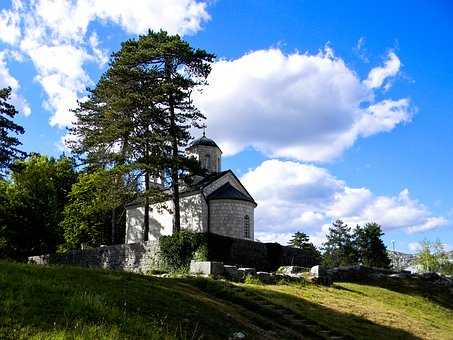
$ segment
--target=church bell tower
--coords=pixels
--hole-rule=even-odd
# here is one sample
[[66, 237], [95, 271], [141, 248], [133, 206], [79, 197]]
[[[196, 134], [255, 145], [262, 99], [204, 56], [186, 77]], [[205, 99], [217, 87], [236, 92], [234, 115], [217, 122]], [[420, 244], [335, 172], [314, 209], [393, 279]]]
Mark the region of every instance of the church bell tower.
[[200, 163], [201, 168], [205, 170], [209, 173], [216, 173], [221, 171], [221, 159], [222, 151], [215, 142], [211, 139], [206, 137], [205, 132], [203, 132], [203, 136], [193, 141], [187, 149], [188, 156], [192, 156], [197, 159]]

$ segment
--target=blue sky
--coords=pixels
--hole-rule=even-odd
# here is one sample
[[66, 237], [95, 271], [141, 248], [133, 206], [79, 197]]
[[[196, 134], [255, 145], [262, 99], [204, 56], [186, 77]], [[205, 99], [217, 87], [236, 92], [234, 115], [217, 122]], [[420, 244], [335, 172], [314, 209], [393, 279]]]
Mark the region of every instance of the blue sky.
[[223, 166], [237, 172], [258, 202], [255, 230], [258, 239], [285, 242], [294, 231], [301, 230], [310, 234], [315, 242], [321, 243], [331, 219], [342, 218], [352, 225], [372, 220], [382, 224], [388, 246], [394, 239], [398, 250], [413, 251], [420, 240], [438, 238], [452, 248], [453, 196], [451, 190], [453, 135], [453, 6], [451, 2], [395, 1], [216, 1], [204, 2], [193, 0], [151, 1], [137, 0], [134, 7], [95, 0], [23, 1], [0, 2], [0, 86], [11, 85], [14, 89], [14, 101], [24, 114], [17, 118], [27, 131], [22, 138], [25, 149], [51, 155], [60, 155], [66, 130], [72, 120], [69, 110], [77, 98], [83, 98], [85, 88], [94, 84], [105, 69], [109, 54], [118, 49], [121, 41], [151, 29], [162, 28], [182, 35], [195, 46], [209, 50], [218, 56], [206, 91], [194, 99], [207, 116], [208, 135], [218, 141], [225, 152]]

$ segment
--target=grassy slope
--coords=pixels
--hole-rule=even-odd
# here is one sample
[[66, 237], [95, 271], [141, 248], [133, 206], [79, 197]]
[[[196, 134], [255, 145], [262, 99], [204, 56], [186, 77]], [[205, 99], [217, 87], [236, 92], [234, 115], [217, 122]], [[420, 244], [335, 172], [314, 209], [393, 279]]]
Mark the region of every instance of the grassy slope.
[[237, 331], [245, 332], [250, 339], [276, 338], [281, 339], [322, 338], [322, 329], [331, 330], [330, 335], [340, 334], [347, 337], [384, 339], [405, 338], [453, 339], [453, 308], [452, 293], [445, 290], [433, 291], [412, 284], [395, 285], [390, 282], [381, 287], [360, 284], [340, 283], [330, 288], [316, 286], [232, 284], [226, 282], [201, 279], [163, 279], [124, 273], [63, 267], [44, 267], [0, 262], [0, 338], [18, 339], [23, 338], [82, 338], [108, 339], [123, 338], [172, 339], [177, 338], [227, 338]]
[[[298, 313], [302, 314], [344, 334], [368, 340], [371, 336], [376, 339], [412, 338], [435, 339], [453, 339], [453, 293], [446, 291], [436, 291], [436, 297], [423, 291], [411, 289], [409, 282], [404, 286], [387, 284], [383, 287], [372, 285], [349, 283], [337, 283], [332, 287], [319, 287], [308, 285], [301, 289], [295, 286], [272, 286], [246, 285], [251, 289], [255, 290], [265, 296], [273, 302], [285, 306]], [[405, 292], [397, 292], [401, 290]]]

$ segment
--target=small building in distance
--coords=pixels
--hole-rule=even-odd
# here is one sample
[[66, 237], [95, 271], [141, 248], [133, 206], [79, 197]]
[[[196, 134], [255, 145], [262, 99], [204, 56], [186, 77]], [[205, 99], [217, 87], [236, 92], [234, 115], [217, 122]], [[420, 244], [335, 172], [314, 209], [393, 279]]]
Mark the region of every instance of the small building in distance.
[[[180, 220], [181, 228], [197, 232], [207, 232], [235, 238], [254, 240], [254, 210], [257, 205], [253, 198], [239, 180], [232, 170], [221, 171], [222, 152], [218, 146], [213, 140], [206, 137], [203, 132], [203, 136], [193, 141], [186, 151], [188, 155], [193, 157], [199, 161], [201, 168], [205, 170], [205, 176], [194, 176], [190, 185], [181, 185], [180, 200]], [[165, 202], [150, 205], [148, 240], [158, 239], [162, 235], [171, 235], [173, 231], [173, 202], [170, 200]], [[126, 211], [126, 243], [135, 243], [143, 241], [144, 231], [144, 202], [136, 202], [128, 205]]]

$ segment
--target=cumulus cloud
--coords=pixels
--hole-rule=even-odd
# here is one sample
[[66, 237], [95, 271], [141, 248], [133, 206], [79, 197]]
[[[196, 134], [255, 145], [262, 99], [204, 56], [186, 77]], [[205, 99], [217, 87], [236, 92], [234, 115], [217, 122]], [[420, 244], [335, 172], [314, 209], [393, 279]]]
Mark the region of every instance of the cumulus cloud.
[[11, 74], [8, 68], [6, 61], [9, 57], [16, 57], [10, 53], [6, 50], [3, 51], [0, 51], [0, 88], [11, 87], [12, 91], [11, 98], [11, 103], [13, 103], [19, 112], [27, 116], [31, 114], [31, 110], [29, 105], [25, 98], [20, 94], [20, 85], [18, 81]]
[[277, 235], [283, 240], [287, 240], [296, 231], [301, 230], [311, 234], [317, 244], [321, 244], [332, 220], [341, 219], [352, 226], [373, 222], [380, 223], [385, 231], [402, 229], [409, 233], [425, 231], [446, 225], [448, 220], [440, 216], [433, 216], [427, 207], [411, 197], [409, 191], [405, 189], [393, 196], [386, 196], [376, 195], [367, 188], [357, 188], [349, 187], [345, 182], [338, 179], [323, 168], [291, 161], [267, 160], [255, 169], [249, 171], [242, 177], [242, 181], [257, 201], [258, 205], [255, 215], [255, 227], [257, 238], [261, 240], [271, 239]]
[[[214, 63], [208, 80], [209, 84], [200, 95], [195, 95], [195, 101], [208, 118], [209, 130], [216, 138], [226, 155], [231, 155], [239, 152], [249, 145], [270, 157], [282, 157], [305, 161], [328, 161], [341, 155], [343, 151], [352, 146], [357, 138], [391, 130], [397, 125], [410, 120], [413, 112], [409, 99], [405, 98], [395, 100], [387, 99], [376, 101], [373, 89], [379, 86], [373, 79], [373, 86], [367, 86], [346, 64], [342, 59], [335, 56], [333, 50], [328, 48], [314, 55], [295, 52], [291, 54], [285, 54], [279, 49], [274, 48], [252, 52], [234, 60], [220, 60]], [[369, 73], [372, 79], [378, 78], [378, 74], [385, 73], [385, 79], [396, 73], [373, 70]]]
[[[385, 62], [383, 66], [373, 68], [369, 73], [367, 79], [363, 81], [368, 88], [373, 89], [381, 87], [384, 83], [388, 79], [397, 75], [400, 69], [401, 65], [400, 58], [399, 60], [398, 56], [392, 51], [388, 53], [388, 58]], [[390, 83], [387, 83], [386, 89], [390, 88]]]
[[62, 127], [71, 125], [75, 116], [69, 111], [75, 107], [77, 100], [83, 97], [86, 87], [93, 84], [84, 66], [91, 61], [102, 67], [107, 63], [107, 53], [102, 47], [94, 30], [90, 29], [90, 23], [96, 20], [118, 24], [126, 32], [137, 34], [144, 33], [149, 29], [165, 29], [171, 33], [188, 34], [197, 32], [209, 18], [205, 2], [194, 0], [135, 0], [133, 6], [128, 2], [101, 0], [32, 0], [25, 2], [14, 0], [10, 9], [5, 9], [0, 12], [0, 39], [29, 57], [37, 70], [36, 80], [41, 84], [48, 97], [42, 105], [52, 113], [50, 124]]
[[19, 25], [20, 21], [19, 9], [21, 8], [21, 4], [20, 0], [14, 0], [12, 3], [12, 10], [3, 9], [0, 13], [0, 39], [10, 44], [16, 43], [19, 39], [21, 34]]
[[415, 253], [421, 250], [422, 248], [422, 246], [420, 242], [410, 242], [408, 245], [409, 250], [413, 253]]

